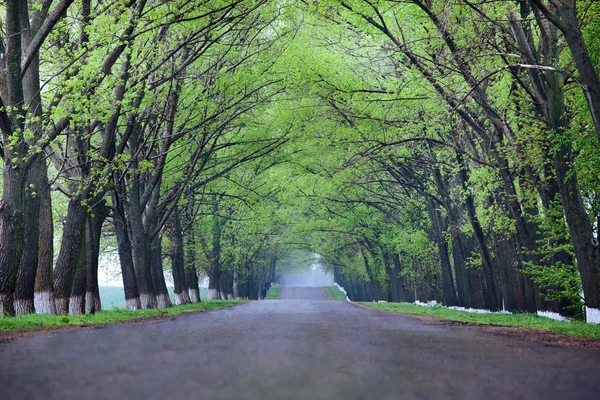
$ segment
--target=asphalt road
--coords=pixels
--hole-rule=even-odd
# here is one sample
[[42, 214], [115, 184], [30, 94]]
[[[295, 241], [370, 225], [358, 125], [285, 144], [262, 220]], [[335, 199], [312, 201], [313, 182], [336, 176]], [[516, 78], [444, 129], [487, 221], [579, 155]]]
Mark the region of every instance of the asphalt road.
[[97, 329], [83, 329], [42, 336], [26, 337], [0, 344], [0, 399], [78, 399], [261, 399], [479, 399], [600, 399], [600, 351], [567, 349], [492, 334], [477, 328], [428, 324], [400, 315], [365, 309], [347, 302], [280, 300], [252, 302], [231, 309], [179, 317], [174, 320], [136, 324], [111, 325]]
[[285, 286], [281, 288], [280, 297], [281, 300], [327, 300], [327, 295], [322, 287], [296, 286]]

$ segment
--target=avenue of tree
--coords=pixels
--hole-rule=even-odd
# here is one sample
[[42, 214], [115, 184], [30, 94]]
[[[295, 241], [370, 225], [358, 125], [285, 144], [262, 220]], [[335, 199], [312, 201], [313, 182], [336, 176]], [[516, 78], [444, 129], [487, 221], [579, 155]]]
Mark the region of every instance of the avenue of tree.
[[315, 253], [353, 301], [439, 301], [446, 305], [520, 312], [545, 312], [600, 323], [600, 2], [592, 0], [437, 1], [331, 0], [327, 1], [245, 0], [8, 0], [0, 5], [0, 155], [2, 159], [0, 214], [0, 313], [7, 315], [30, 313], [93, 313], [101, 309], [98, 285], [99, 260], [108, 252], [118, 259], [128, 309], [170, 307], [165, 272], [172, 276], [176, 304], [199, 301], [199, 277], [209, 277], [209, 299], [262, 298], [279, 273], [306, 252]]

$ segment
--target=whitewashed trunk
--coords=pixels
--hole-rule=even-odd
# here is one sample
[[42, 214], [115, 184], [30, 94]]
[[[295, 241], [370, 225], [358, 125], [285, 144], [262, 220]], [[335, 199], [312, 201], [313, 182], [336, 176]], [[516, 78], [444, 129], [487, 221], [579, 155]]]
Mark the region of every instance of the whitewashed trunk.
[[189, 289], [188, 294], [191, 302], [194, 303], [200, 302], [200, 298], [199, 291], [198, 289]]
[[55, 301], [54, 296], [54, 292], [50, 291], [45, 292], [34, 292], [34, 306], [36, 314], [56, 314]]
[[186, 304], [184, 299], [183, 296], [183, 292], [181, 293], [174, 293], [175, 299], [175, 304], [178, 305]]
[[600, 309], [585, 306], [586, 314], [586, 319], [587, 323], [600, 324]]
[[231, 294], [227, 294], [227, 300], [234, 300], [234, 296]]
[[219, 299], [219, 293], [217, 289], [209, 289], [208, 292], [208, 300], [214, 300]]
[[142, 309], [147, 309], [154, 308], [155, 304], [155, 296], [150, 294], [145, 293], [141, 293], [139, 298], [140, 300], [140, 304]]
[[167, 308], [172, 306], [171, 300], [167, 294], [160, 294], [156, 296], [156, 308]]
[[90, 314], [92, 311], [92, 306], [94, 306], [94, 312], [98, 312], [102, 309], [99, 297], [95, 296], [93, 292], [86, 292], [85, 300], [85, 304], [86, 314]]
[[140, 298], [138, 297], [134, 298], [128, 299], [126, 301], [126, 310], [137, 310], [141, 309], [141, 305]]
[[15, 314], [18, 315], [34, 313], [34, 304], [33, 299], [19, 299], [14, 301], [14, 306]]
[[84, 296], [71, 296], [71, 297], [69, 301], [69, 314], [72, 315], [76, 315], [81, 314], [81, 307], [83, 303], [84, 299]]
[[55, 298], [55, 309], [57, 314], [67, 314], [69, 310], [69, 298], [67, 297], [65, 298]]

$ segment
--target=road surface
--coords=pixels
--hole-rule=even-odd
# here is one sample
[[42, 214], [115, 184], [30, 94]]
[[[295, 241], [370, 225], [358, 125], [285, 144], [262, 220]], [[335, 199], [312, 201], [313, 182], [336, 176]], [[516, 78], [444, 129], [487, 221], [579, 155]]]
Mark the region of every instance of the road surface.
[[83, 329], [39, 336], [31, 336], [0, 344], [0, 399], [78, 399], [220, 399], [345, 399], [596, 399], [600, 398], [600, 381], [598, 371], [600, 352], [592, 350], [566, 349], [492, 334], [477, 328], [427, 324], [405, 316], [366, 309], [348, 302], [326, 301], [275, 300], [251, 302], [231, 309], [180, 317], [168, 321], [104, 326], [100, 329]]

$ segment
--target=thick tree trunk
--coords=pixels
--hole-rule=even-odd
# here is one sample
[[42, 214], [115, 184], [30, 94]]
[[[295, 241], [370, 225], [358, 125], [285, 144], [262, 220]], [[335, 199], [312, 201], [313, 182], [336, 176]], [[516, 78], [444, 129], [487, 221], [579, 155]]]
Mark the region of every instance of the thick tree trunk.
[[200, 296], [198, 274], [196, 267], [196, 251], [195, 246], [196, 246], [193, 227], [191, 227], [186, 235], [184, 233], [184, 254], [185, 258], [184, 263], [186, 284], [188, 287], [188, 292], [191, 303], [201, 302]]
[[16, 314], [25, 314], [34, 312], [34, 294], [35, 280], [38, 264], [38, 250], [40, 230], [39, 218], [40, 210], [40, 198], [37, 193], [41, 186], [47, 184], [47, 180], [43, 174], [45, 171], [42, 167], [43, 160], [40, 159], [34, 163], [28, 171], [27, 182], [28, 189], [25, 193], [24, 206], [24, 222], [23, 251], [20, 260], [17, 277], [14, 298], [14, 306]]
[[124, 287], [124, 292], [127, 310], [136, 310], [141, 308], [140, 298], [136, 280], [136, 272], [134, 267], [133, 252], [128, 229], [126, 224], [125, 213], [121, 198], [115, 193], [113, 193], [113, 221], [115, 234], [117, 241], [120, 264]]
[[[40, 222], [38, 256], [38, 266], [36, 275], [34, 299], [34, 305], [36, 313], [43, 314], [56, 314], [55, 302], [53, 284], [53, 270], [54, 254], [53, 247], [54, 235], [51, 197], [48, 182], [40, 187], [38, 195], [40, 196], [40, 211], [39, 218]], [[46, 177], [45, 164], [43, 164], [44, 172], [44, 177]]]
[[152, 283], [155, 291], [156, 299], [156, 308], [167, 308], [172, 306], [164, 276], [164, 271], [162, 261], [162, 239], [160, 235], [157, 235], [152, 241], [150, 245], [150, 257], [151, 267]]
[[156, 296], [153, 284], [149, 237], [143, 226], [141, 212], [132, 206], [132, 211], [129, 215], [132, 237], [132, 242], [136, 280], [138, 290], [142, 309], [154, 308], [156, 304]]
[[[83, 237], [80, 243], [80, 250], [78, 253], [78, 257], [73, 280], [72, 288], [68, 305], [69, 315], [85, 314], [85, 299], [87, 279], [87, 234], [83, 231]], [[90, 218], [88, 217], [85, 226], [86, 232], [92, 228], [88, 227], [91, 225]]]
[[88, 217], [89, 222], [86, 231], [87, 277], [86, 283], [85, 310], [86, 314], [92, 314], [101, 310], [101, 304], [99, 292], [98, 277], [98, 272], [101, 234], [103, 225], [111, 210], [106, 205], [106, 201], [103, 200], [94, 207], [94, 213], [93, 217]]
[[14, 314], [14, 307], [13, 298], [19, 264], [23, 249], [23, 197], [24, 175], [22, 170], [18, 168], [14, 169], [9, 163], [4, 163], [2, 200], [0, 200], [0, 250], [0, 295], [0, 314], [10, 315]]
[[[81, 244], [85, 241], [85, 226], [87, 217], [87, 213], [84, 207], [81, 203], [81, 198], [77, 197], [70, 200], [68, 206], [67, 216], [64, 224], [61, 245], [54, 272], [54, 287], [56, 310], [58, 314], [66, 314], [69, 310], [69, 300], [73, 286], [76, 268], [79, 263], [79, 257], [82, 250]], [[85, 296], [85, 287], [81, 293]]]
[[170, 218], [169, 229], [171, 245], [172, 273], [174, 284], [175, 303], [178, 305], [184, 304], [188, 304], [191, 302], [189, 296], [185, 273], [183, 236], [182, 234], [179, 213], [177, 208], [175, 208]]

